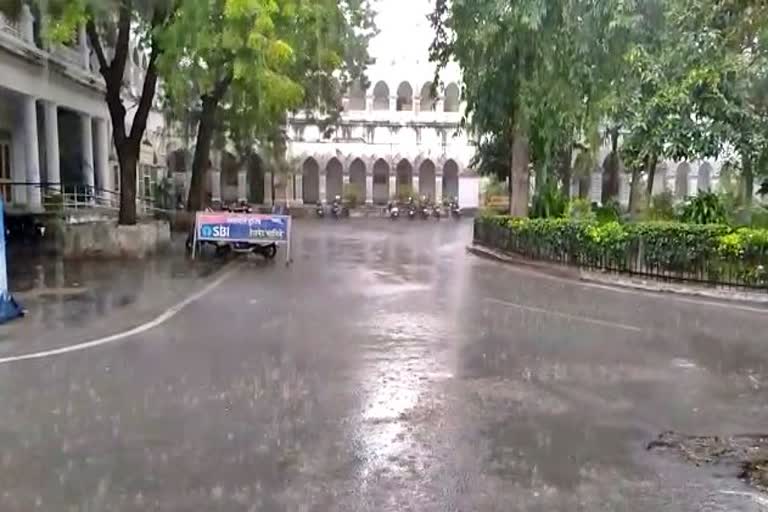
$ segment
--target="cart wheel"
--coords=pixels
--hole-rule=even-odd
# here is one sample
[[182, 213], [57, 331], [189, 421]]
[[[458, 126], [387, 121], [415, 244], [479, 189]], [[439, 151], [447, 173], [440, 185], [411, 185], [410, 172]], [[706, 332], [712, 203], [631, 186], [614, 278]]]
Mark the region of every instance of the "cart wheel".
[[274, 243], [264, 248], [263, 253], [264, 257], [267, 259], [274, 259], [277, 253], [277, 247]]

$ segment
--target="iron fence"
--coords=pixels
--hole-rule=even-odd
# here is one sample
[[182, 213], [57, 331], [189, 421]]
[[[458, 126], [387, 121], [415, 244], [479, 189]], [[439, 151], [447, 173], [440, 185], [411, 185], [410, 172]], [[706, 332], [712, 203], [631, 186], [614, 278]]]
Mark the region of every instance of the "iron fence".
[[534, 236], [521, 236], [512, 229], [486, 218], [476, 218], [474, 225], [474, 243], [507, 253], [529, 259], [582, 268], [587, 270], [605, 272], [669, 282], [690, 283], [721, 287], [749, 289], [768, 292], [768, 250], [746, 256], [738, 262], [720, 257], [716, 250], [701, 250], [700, 246], [693, 248], [684, 237], [675, 241], [674, 250], [659, 251], [657, 247], [640, 237], [631, 237], [618, 247], [602, 247], [584, 244], [577, 240], [570, 239], [548, 240]]

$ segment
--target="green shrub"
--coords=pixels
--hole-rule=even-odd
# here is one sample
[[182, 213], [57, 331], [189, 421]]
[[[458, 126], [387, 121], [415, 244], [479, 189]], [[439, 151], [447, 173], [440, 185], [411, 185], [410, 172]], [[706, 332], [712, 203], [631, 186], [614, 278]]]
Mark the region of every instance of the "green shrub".
[[680, 218], [681, 221], [693, 224], [724, 224], [728, 221], [724, 205], [720, 197], [716, 194], [709, 192], [701, 192], [696, 196], [691, 198], [684, 204]]
[[673, 194], [669, 191], [665, 191], [653, 196], [651, 200], [651, 205], [645, 214], [648, 221], [670, 221], [675, 219], [674, 200]]
[[741, 284], [768, 288], [768, 229], [735, 228], [722, 224], [688, 224], [677, 222], [647, 222], [623, 224], [615, 221], [604, 223], [563, 218], [559, 219], [532, 219], [491, 216], [478, 218], [475, 228], [475, 238], [479, 242], [529, 257], [617, 271], [636, 271], [685, 279], [707, 280], [714, 282], [736, 282]]
[[597, 222], [601, 224], [616, 222], [621, 221], [622, 211], [620, 204], [616, 201], [609, 201], [601, 206], [595, 206], [594, 211]]
[[352, 183], [344, 185], [343, 197], [344, 201], [349, 208], [354, 209], [359, 205], [362, 194], [357, 185]]
[[596, 216], [591, 203], [586, 199], [580, 198], [576, 198], [569, 203], [566, 213], [567, 217], [573, 220], [588, 221], [596, 221]]
[[531, 218], [559, 218], [564, 217], [568, 203], [566, 198], [554, 183], [545, 183], [541, 188], [534, 196], [532, 200]]

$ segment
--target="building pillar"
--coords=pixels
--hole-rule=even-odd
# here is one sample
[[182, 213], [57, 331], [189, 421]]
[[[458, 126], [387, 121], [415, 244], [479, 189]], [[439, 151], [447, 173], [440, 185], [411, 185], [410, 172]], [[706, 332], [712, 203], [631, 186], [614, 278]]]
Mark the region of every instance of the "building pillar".
[[441, 99], [437, 99], [435, 105], [435, 111], [438, 112], [444, 112], [444, 99], [440, 98]]
[[90, 70], [90, 52], [89, 50], [85, 24], [81, 23], [78, 30], [78, 42], [82, 60], [83, 69]]
[[443, 199], [443, 175], [435, 175], [435, 202], [438, 204], [442, 203]]
[[109, 149], [107, 121], [102, 118], [94, 118], [95, 132], [95, 165], [98, 188], [105, 192], [105, 197], [112, 196], [107, 192], [113, 192], [115, 187], [112, 181], [112, 177], [109, 167]]
[[61, 186], [61, 174], [58, 123], [58, 114], [57, 105], [52, 102], [44, 102], [44, 120], [46, 151], [46, 167], [47, 175], [46, 180], [51, 188], [60, 190]]
[[389, 112], [393, 112], [397, 111], [397, 96], [392, 94], [389, 98]]
[[264, 202], [267, 204], [273, 204], [272, 191], [272, 174], [269, 172], [264, 172]]
[[373, 174], [366, 174], [366, 198], [365, 202], [368, 206], [373, 204]]
[[395, 173], [390, 175], [389, 178], [389, 194], [390, 198], [394, 197], [397, 198], [398, 196], [399, 191], [397, 189], [397, 177], [396, 173], [397, 171], [395, 169]]
[[365, 110], [369, 112], [373, 110], [373, 103], [374, 99], [372, 95], [367, 95], [366, 98], [366, 105]]
[[303, 205], [303, 174], [296, 174], [294, 180], [295, 178], [295, 200], [298, 205]]
[[33, 185], [27, 186], [27, 204], [30, 209], [36, 211], [42, 209], [42, 200], [41, 189], [39, 185], [40, 181], [39, 148], [36, 100], [33, 96], [23, 96], [23, 118], [26, 152], [26, 166], [27, 170], [26, 181]]
[[26, 3], [22, 3], [19, 19], [20, 27], [20, 32], [22, 39], [28, 43], [34, 44], [34, 17], [28, 4]]
[[247, 202], [247, 171], [243, 169], [238, 171], [237, 184], [237, 198], [238, 202]]
[[413, 177], [412, 175], [412, 184], [411, 184], [413, 192], [419, 196], [419, 197], [423, 194], [421, 194], [419, 177], [418, 175], [414, 175]]
[[343, 188], [350, 184], [350, 176], [348, 172], [349, 171], [345, 172], [344, 172], [342, 177], [343, 179]]
[[218, 170], [213, 170], [213, 169], [209, 171], [210, 180], [211, 200], [213, 202], [221, 202], [221, 172]]
[[85, 114], [81, 114], [81, 137], [82, 159], [82, 169], [84, 184], [92, 190], [95, 185], [93, 143], [92, 121], [90, 116]]
[[320, 200], [324, 205], [326, 202], [326, 191], [327, 175], [324, 171], [319, 173], [319, 196]]

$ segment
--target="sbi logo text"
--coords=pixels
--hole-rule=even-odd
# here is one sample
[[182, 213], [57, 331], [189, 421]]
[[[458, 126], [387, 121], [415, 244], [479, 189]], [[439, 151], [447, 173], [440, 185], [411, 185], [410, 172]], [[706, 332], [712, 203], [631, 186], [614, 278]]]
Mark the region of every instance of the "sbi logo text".
[[206, 225], [201, 228], [201, 235], [206, 238], [210, 237], [215, 238], [228, 238], [230, 235], [230, 227], [225, 225], [220, 225], [210, 226]]

